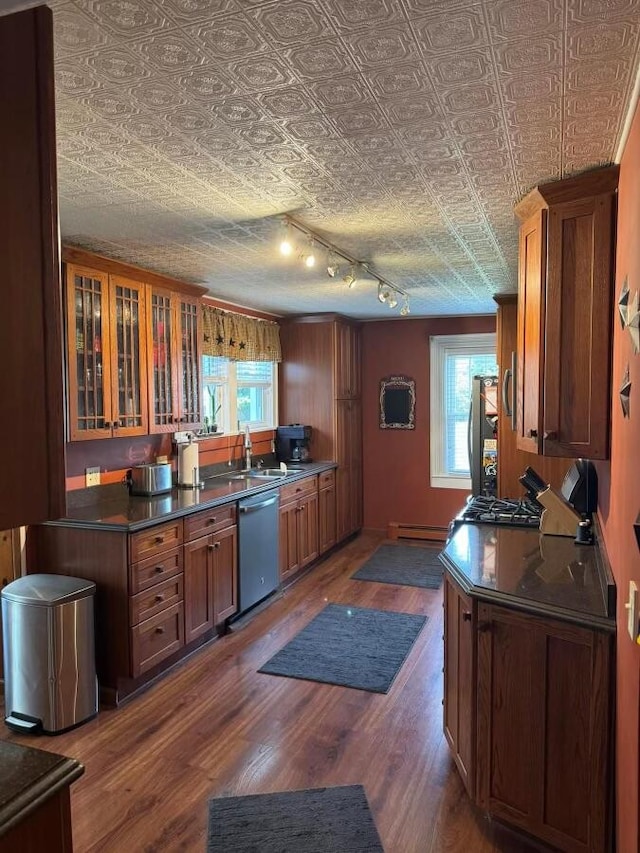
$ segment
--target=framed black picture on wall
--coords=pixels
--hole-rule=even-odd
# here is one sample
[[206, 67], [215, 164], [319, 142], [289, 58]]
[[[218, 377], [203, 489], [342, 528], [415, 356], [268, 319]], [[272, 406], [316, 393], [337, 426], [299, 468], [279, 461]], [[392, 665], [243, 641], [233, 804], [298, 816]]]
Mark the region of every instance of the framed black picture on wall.
[[396, 375], [380, 379], [380, 429], [407, 429], [411, 430], [415, 428], [415, 381], [409, 377], [401, 375]]

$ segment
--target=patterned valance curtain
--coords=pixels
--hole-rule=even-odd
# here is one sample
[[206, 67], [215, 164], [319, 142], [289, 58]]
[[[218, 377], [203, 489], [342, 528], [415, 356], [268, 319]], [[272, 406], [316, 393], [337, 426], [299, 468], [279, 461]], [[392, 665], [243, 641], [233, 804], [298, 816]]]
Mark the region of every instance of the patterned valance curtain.
[[243, 315], [225, 311], [209, 306], [203, 306], [203, 354], [211, 356], [220, 356], [239, 361], [266, 361], [281, 362], [281, 353], [279, 327], [277, 323], [261, 320]]

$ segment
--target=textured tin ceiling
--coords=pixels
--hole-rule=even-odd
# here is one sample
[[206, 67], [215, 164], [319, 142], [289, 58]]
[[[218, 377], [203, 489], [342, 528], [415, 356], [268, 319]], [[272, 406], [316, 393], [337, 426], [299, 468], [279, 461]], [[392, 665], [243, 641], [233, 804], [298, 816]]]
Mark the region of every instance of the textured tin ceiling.
[[62, 236], [64, 241], [208, 286], [212, 295], [277, 313], [335, 311], [363, 318], [397, 315], [377, 301], [373, 281], [350, 289], [322, 269], [304, 270], [296, 260], [284, 261], [277, 252], [280, 213], [288, 212], [351, 255], [371, 263], [382, 275], [410, 293], [412, 316], [493, 312], [492, 293], [516, 289], [517, 231], [512, 205], [532, 186], [614, 160], [639, 63], [640, 0], [274, 0], [81, 0], [54, 3], [59, 183]]

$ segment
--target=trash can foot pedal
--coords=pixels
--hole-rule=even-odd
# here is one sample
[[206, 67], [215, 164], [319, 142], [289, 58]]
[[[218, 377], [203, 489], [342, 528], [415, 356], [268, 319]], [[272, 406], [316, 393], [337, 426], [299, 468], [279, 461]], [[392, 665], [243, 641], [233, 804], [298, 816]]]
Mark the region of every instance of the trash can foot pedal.
[[13, 731], [21, 733], [38, 733], [42, 732], [42, 720], [14, 712], [5, 718], [5, 724]]

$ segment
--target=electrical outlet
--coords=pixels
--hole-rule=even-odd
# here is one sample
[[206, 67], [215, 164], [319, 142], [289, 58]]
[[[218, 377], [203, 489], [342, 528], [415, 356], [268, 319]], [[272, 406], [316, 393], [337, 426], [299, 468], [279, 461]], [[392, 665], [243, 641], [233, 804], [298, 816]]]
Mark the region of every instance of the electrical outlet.
[[100, 467], [87, 467], [85, 470], [85, 483], [86, 487], [91, 487], [100, 485]]

